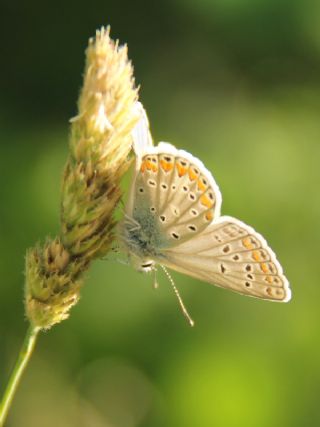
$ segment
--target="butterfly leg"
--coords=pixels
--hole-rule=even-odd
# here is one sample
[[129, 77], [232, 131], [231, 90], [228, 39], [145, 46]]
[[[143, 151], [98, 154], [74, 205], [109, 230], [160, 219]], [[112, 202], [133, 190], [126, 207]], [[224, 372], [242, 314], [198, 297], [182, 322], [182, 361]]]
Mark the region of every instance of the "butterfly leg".
[[153, 287], [154, 289], [158, 289], [159, 285], [159, 284], [157, 280], [157, 270], [155, 266], [153, 271], [154, 273], [154, 278]]

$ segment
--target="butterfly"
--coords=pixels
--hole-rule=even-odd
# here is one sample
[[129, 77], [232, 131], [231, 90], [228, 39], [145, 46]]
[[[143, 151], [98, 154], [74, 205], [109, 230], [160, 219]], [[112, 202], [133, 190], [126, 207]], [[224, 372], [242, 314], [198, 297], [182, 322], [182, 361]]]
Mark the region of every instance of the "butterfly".
[[206, 168], [201, 161], [186, 151], [178, 149], [168, 143], [160, 142], [157, 146], [153, 146], [148, 119], [142, 104], [137, 103], [136, 108], [140, 119], [133, 132], [133, 146], [136, 156], [135, 170], [125, 211], [125, 216], [120, 226], [120, 237], [134, 267], [143, 272], [155, 271], [157, 265], [161, 266], [167, 274], [176, 293], [183, 311], [191, 324], [193, 323], [166, 268], [167, 267], [192, 277], [245, 295], [273, 301], [287, 302], [292, 297], [288, 281], [276, 256], [263, 237], [252, 228], [236, 218], [220, 215], [222, 199], [219, 188], [210, 172]]

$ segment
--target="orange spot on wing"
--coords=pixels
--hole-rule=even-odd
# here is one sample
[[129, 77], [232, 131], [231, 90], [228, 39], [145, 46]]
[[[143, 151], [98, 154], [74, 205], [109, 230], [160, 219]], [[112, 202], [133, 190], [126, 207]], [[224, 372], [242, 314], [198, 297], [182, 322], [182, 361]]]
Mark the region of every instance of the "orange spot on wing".
[[143, 173], [147, 170], [155, 172], [159, 171], [157, 165], [149, 160], [143, 160], [140, 167], [140, 171]]
[[245, 237], [247, 238], [242, 239], [242, 242], [245, 247], [250, 250], [252, 250], [254, 248], [251, 242], [249, 237]]
[[205, 195], [202, 195], [200, 198], [200, 200], [201, 204], [209, 208], [211, 208], [213, 205], [212, 201]]
[[254, 260], [259, 262], [260, 260], [261, 262], [261, 259], [259, 251], [256, 251], [256, 250], [252, 252], [252, 257]]
[[195, 181], [193, 180], [197, 179], [197, 175], [190, 167], [189, 172], [189, 177], [191, 181]]
[[211, 211], [206, 213], [205, 218], [209, 221], [211, 221], [213, 219], [213, 215]]
[[202, 179], [198, 179], [197, 184], [199, 190], [204, 191], [205, 191], [207, 187], [206, 186], [201, 180]]
[[187, 169], [179, 164], [178, 162], [176, 165], [178, 172], [179, 177], [181, 177], [185, 175], [187, 171]]
[[143, 174], [144, 173], [146, 169], [146, 161], [144, 161], [141, 163], [140, 170]]
[[270, 284], [271, 284], [273, 280], [271, 276], [266, 276], [266, 281]]
[[173, 164], [164, 160], [160, 160], [160, 167], [166, 172], [168, 172], [172, 170], [173, 166]]
[[153, 165], [152, 162], [151, 162], [147, 160], [146, 163], [146, 167], [148, 170], [152, 170]]
[[261, 270], [265, 273], [267, 273], [269, 271], [268, 267], [266, 263], [261, 263], [260, 266]]

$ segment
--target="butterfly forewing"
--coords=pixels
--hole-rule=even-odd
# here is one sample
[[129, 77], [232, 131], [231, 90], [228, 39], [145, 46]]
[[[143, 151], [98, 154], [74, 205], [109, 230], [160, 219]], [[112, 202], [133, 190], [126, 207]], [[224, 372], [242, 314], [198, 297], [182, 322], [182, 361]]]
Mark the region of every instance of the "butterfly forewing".
[[154, 150], [142, 157], [141, 164], [136, 176], [135, 187], [135, 197], [133, 217], [135, 217], [135, 211], [148, 213], [153, 216], [156, 224], [168, 241], [168, 247], [190, 239], [210, 225], [211, 221], [220, 214], [221, 197], [220, 192], [210, 173], [204, 167], [200, 161], [182, 150], [177, 150], [171, 145], [162, 143]]
[[167, 250], [165, 254], [167, 266], [191, 276], [243, 294], [276, 301], [288, 301], [291, 295], [287, 279], [283, 274], [282, 269], [275, 255], [262, 236], [245, 224], [231, 217], [222, 217], [214, 222], [205, 230], [190, 241], [186, 242]]

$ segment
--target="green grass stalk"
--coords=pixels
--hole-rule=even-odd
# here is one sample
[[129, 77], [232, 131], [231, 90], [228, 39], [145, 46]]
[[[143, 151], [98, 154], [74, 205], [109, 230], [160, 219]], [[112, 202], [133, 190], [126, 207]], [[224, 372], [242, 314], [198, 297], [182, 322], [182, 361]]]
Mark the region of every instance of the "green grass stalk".
[[17, 360], [9, 380], [3, 396], [2, 400], [0, 404], [0, 427], [4, 426], [5, 421], [14, 396], [22, 376], [32, 355], [40, 328], [37, 328], [30, 325], [28, 329], [21, 349]]

